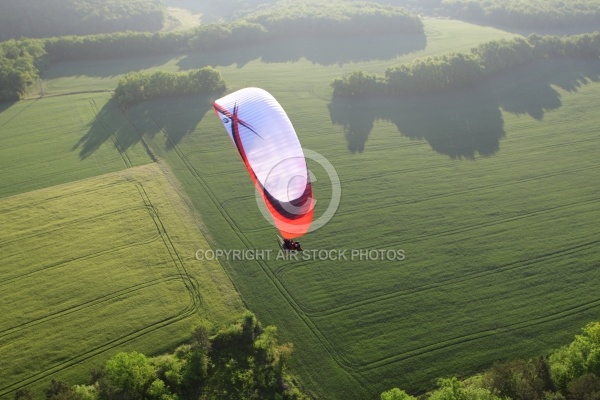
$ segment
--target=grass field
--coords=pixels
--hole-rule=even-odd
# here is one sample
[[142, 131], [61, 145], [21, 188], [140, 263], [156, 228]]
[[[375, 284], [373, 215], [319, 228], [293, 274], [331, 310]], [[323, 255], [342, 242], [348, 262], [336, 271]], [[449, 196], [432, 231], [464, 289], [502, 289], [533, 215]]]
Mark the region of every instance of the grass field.
[[135, 130], [111, 103], [105, 105], [110, 98], [110, 93], [90, 93], [25, 101], [0, 106], [0, 169], [2, 176], [0, 183], [0, 198], [37, 189], [97, 175], [151, 162], [142, 145], [129, 146], [120, 139], [124, 136], [135, 136]]
[[[599, 125], [600, 65], [596, 62], [544, 61], [503, 76], [477, 88], [435, 96], [355, 101], [332, 99], [328, 82], [344, 73], [358, 69], [381, 74], [389, 66], [420, 56], [467, 50], [478, 43], [513, 35], [502, 31], [449, 20], [426, 20], [426, 35], [402, 42], [390, 37], [322, 41], [296, 40], [281, 46], [259, 46], [181, 57], [55, 65], [43, 78], [47, 93], [113, 89], [120, 74], [132, 69], [186, 69], [212, 65], [220, 69], [231, 90], [255, 85], [269, 90], [287, 110], [304, 147], [321, 153], [334, 167], [341, 181], [342, 196], [339, 208], [330, 223], [302, 239], [305, 249], [345, 250], [402, 249], [406, 259], [399, 261], [354, 259], [285, 261], [273, 258], [253, 261], [220, 260], [248, 307], [265, 324], [276, 324], [283, 339], [294, 342], [292, 365], [305, 387], [318, 398], [377, 398], [379, 392], [397, 386], [414, 392], [433, 386], [436, 377], [471, 374], [499, 359], [538, 355], [568, 342], [582, 326], [600, 315], [598, 252], [600, 149]], [[109, 134], [97, 129], [70, 142], [90, 151], [84, 161], [113, 148], [112, 140], [118, 139], [122, 150], [143, 152], [139, 139], [142, 133], [156, 155], [167, 162], [200, 213], [210, 245], [223, 249], [274, 249], [274, 229], [263, 219], [256, 205], [252, 184], [232, 144], [211, 109], [212, 99], [200, 95], [141, 104], [122, 116], [124, 128]], [[327, 208], [331, 192], [330, 183], [320, 166], [310, 160], [319, 216]], [[98, 104], [98, 115], [114, 115], [111, 103]], [[125, 296], [124, 301], [135, 301], [134, 296]]]
[[105, 359], [118, 351], [135, 350], [154, 353], [171, 349], [186, 339], [201, 319], [217, 325], [238, 318], [243, 308], [240, 299], [220, 265], [213, 261], [197, 262], [193, 256], [197, 248], [207, 248], [206, 240], [198, 230], [196, 218], [158, 163], [14, 196], [0, 200], [0, 245], [2, 249], [0, 260], [0, 289], [2, 293], [2, 319], [0, 323], [0, 349], [3, 371], [0, 381], [0, 397], [9, 399], [12, 391], [24, 386], [41, 389], [52, 379], [62, 379], [71, 382], [86, 382], [92, 368], [100, 366]]

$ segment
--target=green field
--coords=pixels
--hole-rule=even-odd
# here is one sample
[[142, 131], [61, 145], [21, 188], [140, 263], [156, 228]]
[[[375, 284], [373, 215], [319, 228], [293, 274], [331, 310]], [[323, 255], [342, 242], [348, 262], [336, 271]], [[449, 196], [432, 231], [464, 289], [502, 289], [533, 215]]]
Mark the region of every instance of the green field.
[[[187, 69], [210, 65], [218, 67], [231, 90], [255, 85], [270, 91], [288, 112], [304, 147], [324, 155], [338, 173], [342, 189], [341, 203], [330, 223], [301, 239], [305, 249], [347, 250], [347, 260], [220, 260], [246, 304], [264, 324], [276, 324], [283, 341], [293, 341], [295, 350], [291, 363], [305, 389], [319, 398], [377, 398], [379, 392], [395, 386], [418, 392], [432, 386], [438, 376], [473, 374], [497, 360], [539, 355], [568, 342], [586, 322], [597, 319], [600, 312], [597, 227], [600, 221], [599, 165], [600, 62], [559, 60], [539, 62], [472, 89], [433, 96], [346, 101], [331, 98], [330, 80], [356, 69], [382, 74], [387, 67], [420, 56], [467, 50], [481, 42], [514, 36], [502, 31], [454, 21], [426, 19], [426, 36], [403, 41], [388, 37], [358, 39], [300, 40], [180, 57], [64, 64], [53, 67], [44, 77], [45, 94], [113, 89], [120, 74], [132, 69]], [[102, 93], [61, 97], [80, 100], [87, 116], [61, 150], [81, 166], [97, 157], [107, 157], [117, 163], [104, 172], [129, 166], [122, 155], [133, 157], [132, 166], [149, 162], [139, 137], [143, 134], [154, 154], [168, 163], [202, 218], [204, 234], [215, 249], [275, 249], [274, 230], [258, 212], [252, 184], [234, 148], [211, 109], [212, 99], [199, 95], [140, 104], [123, 116]], [[190, 296], [183, 290], [165, 305], [154, 299], [143, 307], [149, 318], [135, 319], [141, 315], [133, 291], [121, 299], [133, 320], [117, 338], [140, 329], [165, 315], [172, 318]], [[151, 227], [151, 220], [132, 184], [107, 196], [115, 201], [116, 224], [132, 219]], [[35, 257], [26, 249], [66, 242], [35, 222], [46, 239], [31, 237], [1, 257], [16, 257], [23, 251], [32, 266]], [[320, 166], [309, 160], [309, 167], [318, 179], [314, 184], [318, 216], [327, 208], [331, 192], [330, 183]], [[4, 196], [46, 186], [45, 179], [20, 189], [19, 166], [35, 165], [18, 158], [6, 164], [15, 183], [3, 192]], [[403, 261], [351, 259], [351, 250], [404, 250]], [[0, 125], [25, 123], [19, 107], [63, 101], [51, 98], [16, 104], [0, 113]], [[13, 299], [43, 320], [48, 313], [23, 288]], [[99, 234], [97, 247], [131, 230], [110, 226], [90, 228]], [[165, 279], [172, 269], [155, 271], [165, 292], [186, 281]], [[27, 353], [35, 354], [36, 338], [21, 335]], [[153, 240], [148, 227], [128, 244]], [[143, 341], [142, 351], [169, 335], [158, 330], [154, 340]], [[87, 324], [74, 313], [65, 320], [67, 324]], [[83, 257], [76, 246], [68, 246], [67, 257]], [[26, 223], [3, 234], [21, 236], [20, 230], [33, 225]], [[27, 373], [15, 370], [16, 381], [27, 383]], [[28, 324], [18, 318], [21, 312], [13, 309], [13, 325]], [[112, 330], [112, 320], [104, 318], [101, 333]], [[53, 357], [77, 360], [53, 348]], [[37, 324], [37, 334], [50, 333], [52, 328]], [[110, 129], [81, 129], [88, 125], [97, 127], [116, 122]], [[46, 171], [71, 171], [66, 163]], [[94, 97], [97, 107], [85, 106], [86, 96]], [[147, 245], [148, 251], [164, 252], [164, 246]], [[72, 299], [100, 298], [92, 292]], [[190, 261], [189, 268], [202, 268], [200, 261]], [[232, 316], [230, 307], [214, 315]], [[99, 254], [108, 264], [113, 253]], [[104, 125], [90, 114], [106, 116]], [[131, 211], [123, 213], [129, 197]], [[1, 342], [3, 359], [7, 340]], [[25, 143], [19, 153], [28, 154]], [[30, 151], [39, 158], [43, 151]], [[65, 223], [55, 218], [49, 224]]]
[[26, 386], [38, 389], [46, 386], [51, 379], [61, 379], [72, 382], [86, 382], [92, 369], [118, 351], [133, 350], [152, 352], [169, 350], [187, 338], [201, 320], [218, 325], [238, 318], [243, 310], [240, 299], [220, 265], [213, 261], [197, 262], [194, 257], [195, 249], [209, 246], [197, 227], [198, 221], [160, 166], [153, 164], [10, 197], [0, 200], [0, 245], [2, 249], [0, 276], [2, 295], [2, 319], [0, 325], [0, 351], [4, 373], [0, 378], [0, 396], [7, 399], [13, 390]]
[[150, 163], [150, 159], [141, 145], [130, 146], [121, 138], [135, 136], [135, 129], [111, 104], [105, 105], [110, 98], [110, 93], [89, 93], [24, 101], [7, 105], [0, 105], [0, 169], [2, 176], [0, 183], [0, 198], [37, 189], [123, 169], [128, 167]]

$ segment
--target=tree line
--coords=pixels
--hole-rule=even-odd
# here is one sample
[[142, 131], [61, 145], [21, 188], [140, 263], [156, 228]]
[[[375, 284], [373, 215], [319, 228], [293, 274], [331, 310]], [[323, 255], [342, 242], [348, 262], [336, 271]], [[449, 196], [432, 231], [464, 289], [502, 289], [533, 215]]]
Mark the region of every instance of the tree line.
[[423, 33], [423, 24], [419, 17], [400, 7], [369, 2], [361, 2], [306, 0], [301, 2], [293, 0], [283, 0], [273, 6], [249, 15], [245, 20], [263, 25], [270, 32], [275, 35], [297, 35], [302, 34], [323, 35], [372, 34], [383, 33], [390, 34]]
[[475, 21], [518, 28], [533, 29], [559, 29], [573, 27], [597, 25], [600, 21], [600, 0], [514, 0], [510, 1], [504, 0], [374, 0], [382, 3], [391, 4], [407, 8], [413, 12], [436, 16]]
[[600, 20], [600, 0], [571, 0], [567, 1], [557, 0], [525, 0], [515, 1], [493, 0], [441, 0], [442, 11], [449, 16], [475, 20], [502, 25], [527, 28], [551, 29], [598, 24]]
[[83, 35], [121, 31], [155, 31], [161, 29], [166, 17], [166, 10], [162, 0], [130, 0], [124, 1], [108, 0], [1, 0], [0, 5], [0, 41], [19, 37], [37, 38], [67, 35]]
[[[195, 400], [201, 398], [226, 398], [232, 400], [258, 399], [309, 400], [295, 384], [287, 369], [286, 362], [292, 351], [292, 344], [278, 344], [275, 326], [263, 327], [252, 313], [247, 312], [239, 322], [221, 329], [212, 336], [207, 326], [200, 326], [194, 332], [189, 342], [178, 347], [173, 353], [150, 357], [138, 352], [120, 352], [106, 361], [103, 366], [92, 371], [89, 384], [71, 385], [63, 381], [53, 380], [45, 387], [44, 394], [46, 400]], [[14, 400], [34, 400], [34, 394], [28, 387], [15, 391]]]
[[137, 72], [131, 72], [125, 75], [119, 82], [113, 96], [122, 108], [126, 109], [138, 103], [149, 100], [168, 97], [199, 93], [218, 93], [224, 91], [226, 86], [219, 71], [210, 67], [205, 67], [200, 69], [196, 69], [184, 72], [175, 72], [171, 73], [167, 72], [159, 71], [151, 73]]
[[46, 52], [42, 42], [38, 40], [27, 39], [18, 41], [11, 40], [0, 43], [0, 102], [5, 101], [12, 101], [19, 100], [25, 93], [28, 87], [37, 81], [39, 75], [39, 71], [45, 64], [45, 58]]
[[388, 68], [383, 76], [357, 71], [335, 79], [331, 84], [334, 95], [351, 96], [373, 94], [389, 94], [394, 95], [403, 94], [428, 93], [459, 88], [476, 84], [495, 75], [536, 60], [557, 57], [598, 59], [600, 55], [600, 32], [564, 37], [532, 35], [526, 38], [516, 38], [512, 40], [502, 40], [485, 43], [473, 48], [469, 53], [454, 53], [415, 59], [410, 63]]
[[[585, 326], [570, 344], [552, 352], [548, 357], [539, 357], [528, 360], [518, 360], [496, 363], [480, 376], [461, 381], [456, 378], [438, 379], [438, 388], [418, 398], [430, 400], [562, 400], [570, 399], [577, 400], [593, 400], [600, 399], [600, 322], [594, 322]], [[413, 400], [417, 399], [397, 387], [381, 394], [381, 400]]]

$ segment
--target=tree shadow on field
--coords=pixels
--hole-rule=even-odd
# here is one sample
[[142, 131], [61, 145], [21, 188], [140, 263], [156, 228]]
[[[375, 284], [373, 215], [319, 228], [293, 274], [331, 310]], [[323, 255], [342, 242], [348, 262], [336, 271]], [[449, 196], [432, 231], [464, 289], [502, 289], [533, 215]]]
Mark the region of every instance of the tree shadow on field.
[[[1, 128], [8, 124], [12, 121], [19, 117], [25, 111], [36, 103], [40, 99], [36, 99], [32, 100], [28, 100], [29, 103], [24, 107], [23, 107], [13, 115], [6, 120], [0, 124], [0, 128]], [[8, 110], [12, 107], [16, 105], [20, 101], [10, 101], [8, 102], [0, 103], [0, 114]]]
[[14, 105], [16, 102], [12, 101], [14, 102], [0, 102], [0, 113], [4, 112], [5, 111]]
[[106, 78], [113, 78], [134, 71], [140, 71], [165, 65], [175, 57], [172, 53], [169, 55], [159, 55], [143, 57], [135, 57], [109, 58], [69, 61], [69, 60], [50, 65], [41, 73], [43, 80], [48, 80], [69, 77], [79, 77], [84, 76]]
[[511, 33], [517, 34], [526, 37], [533, 34], [553, 36], [569, 36], [583, 34], [588, 34], [599, 30], [600, 26], [596, 23], [591, 23], [568, 26], [570, 25], [562, 26], [562, 27], [555, 24], [550, 25], [557, 25], [552, 27], [535, 26], [523, 27], [516, 25], [509, 25], [489, 20], [483, 20], [479, 18], [474, 18], [455, 16], [451, 19], [456, 19], [467, 23], [484, 27], [489, 27]]
[[[79, 149], [80, 159], [85, 159], [95, 152], [101, 146], [106, 143], [112, 143], [121, 154], [144, 138], [151, 140], [160, 132], [165, 136], [165, 150], [171, 150], [187, 135], [193, 132], [204, 116], [212, 107], [213, 101], [223, 93], [210, 95], [194, 95], [168, 98], [140, 103], [124, 113], [118, 106], [114, 100], [110, 100], [100, 109], [95, 108], [96, 116], [90, 124], [85, 135], [73, 146], [72, 150]], [[92, 101], [91, 106], [96, 107]]]
[[215, 99], [221, 96], [223, 92], [210, 95], [196, 95], [162, 99], [143, 103], [131, 109], [128, 113], [129, 120], [135, 125], [137, 130], [141, 132], [150, 139], [153, 139], [157, 134], [161, 133], [164, 137], [164, 148], [169, 151], [179, 144], [182, 139], [194, 131], [208, 111], [213, 110], [213, 103]]
[[537, 62], [470, 88], [425, 95], [388, 96], [352, 98], [334, 96], [328, 108], [333, 125], [342, 125], [348, 149], [352, 153], [363, 152], [376, 120], [394, 123], [401, 135], [414, 140], [426, 140], [434, 151], [455, 159], [474, 159], [478, 156], [492, 156], [500, 150], [500, 141], [505, 135], [502, 111], [517, 114], [528, 115], [537, 120], [542, 120], [546, 111], [556, 109], [562, 105], [560, 94], [553, 86], [572, 92], [591, 81], [598, 82], [600, 78], [600, 61], [580, 60], [547, 60]]
[[235, 65], [240, 68], [251, 61], [260, 59], [263, 63], [279, 63], [296, 62], [304, 58], [313, 63], [325, 66], [338, 65], [357, 62], [366, 62], [374, 60], [390, 60], [396, 57], [424, 49], [427, 43], [425, 34], [412, 34], [402, 36], [390, 35], [344, 36], [288, 38], [270, 41], [262, 44], [236, 47], [235, 49], [227, 49], [200, 54], [191, 54], [181, 59], [177, 65], [184, 70], [209, 66], [213, 67]]

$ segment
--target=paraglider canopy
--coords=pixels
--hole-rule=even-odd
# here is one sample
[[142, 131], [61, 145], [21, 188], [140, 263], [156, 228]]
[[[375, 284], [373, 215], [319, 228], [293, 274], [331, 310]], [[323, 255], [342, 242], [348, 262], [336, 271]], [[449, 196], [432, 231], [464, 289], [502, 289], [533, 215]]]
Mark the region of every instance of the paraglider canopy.
[[263, 89], [255, 88], [244, 88], [215, 101], [213, 106], [239, 153], [276, 226], [284, 238], [292, 238], [304, 235], [308, 230], [312, 221], [315, 201], [312, 196], [312, 190], [303, 151], [293, 126], [286, 113], [274, 97]]

